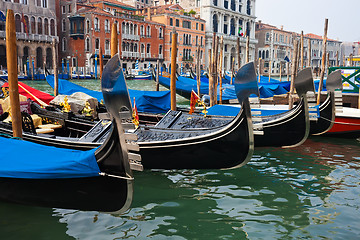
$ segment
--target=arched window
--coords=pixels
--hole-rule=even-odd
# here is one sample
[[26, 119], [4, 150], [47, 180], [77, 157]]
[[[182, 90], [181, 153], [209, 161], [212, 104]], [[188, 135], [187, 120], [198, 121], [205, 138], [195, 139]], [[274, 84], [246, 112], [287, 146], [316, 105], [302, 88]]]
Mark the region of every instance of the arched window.
[[30, 19], [31, 25], [31, 32], [32, 34], [36, 34], [36, 30], [35, 17], [31, 17], [31, 21]]
[[269, 57], [269, 50], [267, 50], [266, 53], [266, 59], [270, 58]]
[[230, 35], [235, 35], [235, 20], [233, 17], [230, 21]]
[[131, 22], [130, 27], [130, 35], [134, 35], [134, 32], [133, 25]]
[[159, 31], [159, 38], [162, 39], [163, 37], [162, 28], [160, 26]]
[[47, 18], [45, 18], [44, 21], [44, 33], [45, 35], [49, 35], [49, 23]]
[[99, 24], [99, 20], [100, 19], [96, 18], [94, 20], [94, 29], [95, 31], [99, 31], [100, 29]]
[[162, 45], [159, 45], [159, 55], [160, 55], [164, 54], [162, 52]]
[[140, 27], [140, 35], [143, 36], [144, 36], [144, 27], [142, 24]]
[[85, 43], [85, 51], [90, 52], [90, 40], [87, 36]]
[[110, 30], [110, 23], [108, 19], [105, 19], [105, 24], [104, 29], [105, 27], [105, 32], [109, 32]]
[[147, 36], [150, 37], [151, 37], [151, 30], [150, 26], [147, 26]]
[[235, 0], [231, 0], [231, 7], [230, 5], [231, 10], [235, 11], [236, 9]]
[[116, 28], [118, 34], [119, 32], [119, 25], [117, 20], [115, 20], [114, 24], [116, 24]]
[[122, 51], [125, 51], [125, 42], [122, 42]]
[[126, 23], [126, 34], [129, 34], [130, 32], [130, 28], [129, 30], [130, 26], [129, 23]]
[[247, 0], [247, 11], [246, 11], [248, 15], [251, 15], [251, 4], [250, 0]]
[[50, 35], [55, 36], [55, 21], [56, 20], [52, 19], [50, 21]]
[[214, 14], [213, 17], [213, 32], [216, 32], [217, 34], [218, 30], [218, 18], [216, 14]]
[[40, 18], [38, 18], [38, 34], [43, 34], [42, 23], [42, 19]]
[[145, 53], [145, 45], [143, 44], [141, 44], [141, 53]]
[[100, 46], [100, 41], [97, 37], [97, 39], [95, 39], [95, 49], [98, 50], [99, 50]]
[[213, 0], [213, 5], [216, 6], [218, 5], [218, 1], [217, 0]]
[[125, 34], [125, 30], [126, 26], [125, 28], [125, 24], [126, 23], [122, 22], [122, 34]]
[[16, 32], [22, 32], [21, 27], [21, 19], [20, 15], [16, 14], [15, 17], [15, 24]]
[[246, 25], [246, 36], [249, 36], [250, 38], [251, 31], [250, 22], [247, 22]]
[[138, 28], [136, 24], [134, 26], [134, 35], [138, 35]]
[[186, 45], [186, 36], [187, 35], [183, 34], [183, 44]]
[[147, 49], [146, 51], [149, 55], [150, 51], [150, 44], [147, 44]]
[[105, 50], [106, 54], [109, 53], [110, 49], [110, 41], [109, 40], [105, 40]]
[[137, 43], [134, 43], [134, 47], [133, 51], [136, 52], [138, 52], [138, 48]]
[[63, 38], [62, 41], [62, 51], [65, 52], [66, 50], [66, 38]]
[[25, 23], [24, 28], [24, 32], [28, 34], [30, 33], [30, 31], [29, 27], [30, 29], [29, 20], [28, 16], [25, 15], [24, 18]]
[[62, 21], [62, 31], [65, 32], [66, 30], [66, 21], [64, 18]]

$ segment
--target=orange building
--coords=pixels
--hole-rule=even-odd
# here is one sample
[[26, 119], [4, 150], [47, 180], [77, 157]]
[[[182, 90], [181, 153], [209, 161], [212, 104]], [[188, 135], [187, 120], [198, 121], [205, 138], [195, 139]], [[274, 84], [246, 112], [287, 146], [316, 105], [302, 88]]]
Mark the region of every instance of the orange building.
[[200, 55], [201, 69], [203, 69], [205, 65], [205, 61], [203, 61], [205, 48], [205, 20], [195, 17], [193, 14], [185, 12], [183, 8], [177, 4], [172, 5], [168, 5], [156, 6], [139, 10], [138, 13], [146, 17], [146, 21], [153, 21], [166, 25], [164, 35], [159, 35], [156, 41], [164, 39], [165, 41], [163, 52], [164, 52], [164, 60], [162, 64], [163, 68], [168, 69], [171, 62], [172, 32], [175, 27], [175, 29], [178, 35], [177, 44], [177, 65], [178, 67], [182, 65], [184, 69], [191, 68], [195, 70], [198, 47], [200, 47]]
[[151, 21], [145, 21], [144, 17], [135, 15], [135, 8], [115, 0], [107, 0], [103, 1], [95, 0], [90, 0], [81, 3], [74, 0], [60, 1], [61, 26], [59, 35], [60, 41], [60, 59], [70, 61], [70, 66], [74, 67], [81, 72], [95, 72], [95, 59], [97, 59], [101, 47], [105, 64], [110, 57], [110, 51], [111, 29], [113, 23], [117, 23], [118, 35], [119, 51], [124, 69], [135, 68], [135, 63], [138, 59], [140, 68], [147, 68], [149, 64], [156, 64], [158, 59], [162, 60], [162, 49], [164, 44], [164, 40], [155, 37], [164, 33], [160, 32], [166, 27], [163, 24]]

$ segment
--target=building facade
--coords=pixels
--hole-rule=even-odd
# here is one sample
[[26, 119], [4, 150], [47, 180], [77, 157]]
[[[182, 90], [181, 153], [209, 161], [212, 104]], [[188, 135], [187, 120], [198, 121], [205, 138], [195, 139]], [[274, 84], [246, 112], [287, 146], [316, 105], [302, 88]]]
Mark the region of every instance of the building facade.
[[[295, 32], [285, 31], [282, 27], [278, 28], [260, 21], [256, 23], [256, 37], [259, 41], [256, 45], [256, 58], [260, 64], [260, 74], [277, 76], [286, 74], [292, 69], [288, 69], [285, 58], [292, 62], [294, 49], [293, 42], [296, 38], [300, 42], [301, 35]], [[304, 44], [303, 49], [303, 59], [304, 67], [308, 66], [309, 58], [311, 59], [310, 64], [315, 74], [319, 74], [322, 60], [322, 44], [323, 40], [322, 37], [314, 34], [305, 34], [303, 40]], [[340, 65], [341, 42], [333, 39], [327, 39], [326, 52], [329, 53], [329, 67]], [[309, 39], [310, 41], [310, 48], [311, 52], [309, 56]]]
[[[33, 71], [33, 67], [36, 72], [43, 72], [44, 67], [51, 68], [53, 65], [52, 42], [54, 38], [57, 42], [59, 40], [57, 34], [57, 18], [56, 14], [57, 4], [56, 0], [6, 0], [4, 1], [0, 1], [0, 10], [5, 15], [7, 9], [12, 9], [14, 12], [16, 31], [17, 42], [18, 70], [20, 74], [25, 74], [27, 70]], [[6, 40], [5, 21], [0, 21], [0, 68], [7, 68], [6, 55]]]
[[205, 20], [199, 18], [185, 12], [183, 8], [180, 5], [176, 4], [174, 5], [163, 5], [144, 9], [138, 12], [146, 16], [146, 20], [154, 21], [165, 25], [164, 34], [158, 38], [164, 38], [165, 42], [164, 41], [163, 52], [164, 60], [162, 64], [163, 69], [169, 70], [171, 59], [172, 37], [174, 28], [178, 35], [177, 42], [177, 68], [183, 66], [184, 69], [196, 69], [197, 51], [200, 50], [200, 67], [202, 70], [205, 66], [203, 63], [205, 47]]
[[256, 45], [256, 58], [260, 64], [260, 75], [283, 75], [287, 73], [288, 69], [288, 65], [286, 64], [285, 57], [286, 57], [290, 60], [292, 59], [293, 49], [293, 33], [285, 30], [281, 27], [280, 29], [274, 26], [267, 24], [265, 24], [260, 21], [256, 23], [256, 31], [255, 35], [258, 41]]
[[[206, 21], [205, 30], [205, 53], [207, 53], [212, 48], [213, 36], [214, 31], [218, 37], [224, 36], [224, 43], [223, 66], [224, 70], [231, 70], [232, 63], [233, 59], [235, 64], [235, 69], [244, 64], [245, 62], [246, 36], [250, 36], [250, 45], [249, 47], [250, 61], [255, 60], [255, 45], [257, 41], [255, 37], [255, 0], [201, 0], [178, 0], [179, 4], [188, 12], [193, 12]], [[241, 64], [238, 63], [237, 46], [237, 39], [240, 38], [240, 52]], [[209, 58], [206, 54], [205, 61], [206, 66], [209, 66]]]
[[118, 36], [118, 48], [124, 69], [135, 68], [135, 63], [139, 61], [139, 67], [145, 69], [151, 64], [155, 64], [159, 58], [161, 61], [163, 58], [160, 46], [164, 46], [164, 40], [158, 37], [165, 27], [163, 24], [151, 21], [145, 21], [144, 17], [136, 15], [136, 8], [122, 3], [115, 0], [108, 0], [104, 1], [90, 0], [84, 2], [73, 0], [67, 1], [60, 1], [61, 15], [60, 48], [60, 56], [63, 62], [69, 62], [70, 66], [81, 72], [95, 72], [95, 67], [99, 67], [99, 55], [101, 47], [105, 65], [110, 56], [111, 27], [115, 22], [117, 26]]

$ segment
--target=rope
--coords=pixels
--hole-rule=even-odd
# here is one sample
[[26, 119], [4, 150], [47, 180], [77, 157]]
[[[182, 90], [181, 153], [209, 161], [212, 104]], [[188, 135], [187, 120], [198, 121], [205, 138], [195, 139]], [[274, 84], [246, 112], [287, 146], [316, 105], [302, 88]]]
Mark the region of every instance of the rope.
[[24, 140], [22, 138], [18, 137], [14, 137], [8, 134], [0, 133], [0, 136], [2, 136], [13, 139]]
[[349, 125], [360, 126], [360, 124], [352, 123], [348, 123], [342, 122], [332, 121], [326, 118], [320, 116], [320, 118], [333, 123], [345, 125]]

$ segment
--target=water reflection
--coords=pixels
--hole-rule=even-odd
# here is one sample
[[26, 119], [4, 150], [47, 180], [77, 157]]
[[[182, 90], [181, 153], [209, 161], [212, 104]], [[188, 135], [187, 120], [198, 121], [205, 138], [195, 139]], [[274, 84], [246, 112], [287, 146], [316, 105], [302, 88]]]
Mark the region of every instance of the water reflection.
[[57, 210], [56, 214], [68, 227], [67, 234], [79, 239], [122, 239], [133, 238], [144, 239], [152, 237], [156, 239], [228, 239], [232, 238], [241, 239], [273, 238], [280, 239], [307, 237], [312, 238], [331, 238], [356, 237], [360, 232], [360, 228], [355, 224], [359, 219], [359, 162], [360, 152], [359, 143], [355, 141], [348, 142], [344, 145], [332, 140], [319, 141], [318, 139], [310, 139], [303, 146], [293, 149], [262, 148], [256, 150], [253, 158], [248, 165], [240, 169], [225, 171], [148, 171], [136, 173], [135, 192], [132, 208], [123, 216], [84, 212]]

